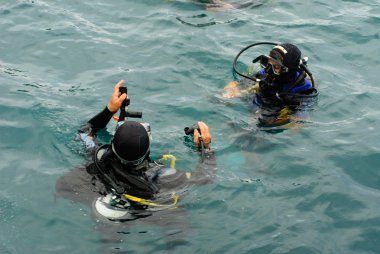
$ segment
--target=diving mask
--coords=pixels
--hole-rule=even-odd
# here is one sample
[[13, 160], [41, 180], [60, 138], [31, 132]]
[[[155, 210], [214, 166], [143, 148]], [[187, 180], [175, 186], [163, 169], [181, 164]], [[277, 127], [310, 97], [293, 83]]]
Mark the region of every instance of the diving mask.
[[282, 62], [270, 56], [265, 55], [261, 55], [259, 56], [253, 60], [253, 63], [260, 61], [260, 64], [265, 68], [271, 68], [273, 72], [275, 75], [279, 75], [282, 73], [288, 72], [288, 68], [282, 64]]
[[143, 156], [136, 160], [132, 161], [127, 160], [121, 157], [116, 151], [113, 142], [112, 144], [112, 149], [114, 153], [121, 163], [125, 165], [130, 165], [137, 166], [141, 164], [146, 158], [150, 151], [148, 148]]

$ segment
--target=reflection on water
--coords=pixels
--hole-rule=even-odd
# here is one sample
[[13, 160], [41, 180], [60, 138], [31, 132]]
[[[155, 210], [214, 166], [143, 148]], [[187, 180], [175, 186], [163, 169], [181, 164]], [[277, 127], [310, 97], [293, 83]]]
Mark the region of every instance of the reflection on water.
[[188, 22], [184, 20], [184, 19], [180, 17], [176, 17], [176, 19], [180, 21], [181, 23], [192, 26], [199, 27], [203, 27], [217, 24], [217, 22], [213, 20], [212, 19], [214, 18], [209, 19], [209, 21], [205, 23], [197, 23], [197, 19], [201, 21], [198, 22], [204, 22], [205, 18], [207, 21], [207, 15], [205, 14], [201, 14], [185, 18], [192, 21], [190, 22]]
[[255, 1], [249, 0], [245, 1], [227, 0], [193, 0], [193, 2], [198, 3], [202, 5], [205, 5], [206, 10], [211, 11], [224, 11], [236, 9], [249, 8], [249, 7], [253, 8], [259, 6], [260, 6], [262, 1]]
[[[210, 0], [193, 0], [192, 2], [210, 12], [221, 12], [235, 10], [235, 9], [252, 8], [258, 7], [263, 4], [258, 1], [232, 1]], [[220, 18], [216, 18], [210, 15], [203, 13], [199, 14], [190, 16], [180, 16], [176, 17], [177, 20], [186, 25], [197, 27], [204, 27], [216, 25], [221, 24], [227, 24], [232, 23], [240, 21], [236, 18], [224, 20], [220, 20]]]

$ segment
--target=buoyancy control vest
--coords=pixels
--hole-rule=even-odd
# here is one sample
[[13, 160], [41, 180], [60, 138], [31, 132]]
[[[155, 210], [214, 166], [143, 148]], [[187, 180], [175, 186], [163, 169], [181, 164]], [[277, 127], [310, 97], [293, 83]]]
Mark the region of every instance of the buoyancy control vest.
[[107, 144], [99, 147], [94, 154], [94, 162], [90, 164], [87, 168], [88, 173], [95, 175], [102, 181], [108, 190], [108, 191], [115, 192], [120, 195], [125, 194], [145, 199], [153, 199], [155, 195], [159, 192], [159, 188], [155, 182], [161, 168], [158, 164], [154, 167], [149, 166], [149, 162], [147, 159], [137, 167], [126, 166], [120, 162], [112, 150], [111, 145]]
[[260, 78], [262, 80], [262, 84], [260, 86], [260, 94], [256, 95], [253, 101], [254, 104], [261, 105], [266, 105], [268, 104], [280, 106], [289, 105], [298, 105], [302, 101], [316, 97], [318, 93], [317, 89], [313, 85], [305, 71], [297, 71], [292, 74], [292, 77], [288, 77], [290, 81], [286, 82], [267, 81], [267, 75], [264, 68], [256, 74], [256, 78]]

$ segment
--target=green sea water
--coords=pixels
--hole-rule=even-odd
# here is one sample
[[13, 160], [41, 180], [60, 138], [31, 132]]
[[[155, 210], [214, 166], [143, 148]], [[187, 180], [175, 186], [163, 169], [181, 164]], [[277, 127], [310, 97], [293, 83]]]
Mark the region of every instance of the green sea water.
[[[325, 0], [301, 1], [225, 1], [233, 6], [210, 5], [203, 1], [177, 0], [112, 0], [106, 1], [0, 0], [0, 253], [267, 253], [380, 253], [380, 178], [379, 89], [380, 2], [376, 0], [329, 1]], [[212, 184], [192, 189], [178, 205], [183, 212], [171, 218], [163, 217], [160, 226], [136, 221], [123, 225], [123, 231], [111, 224], [104, 226], [100, 220], [92, 216], [92, 208], [56, 197], [55, 184], [60, 177], [84, 163], [82, 146], [74, 139], [77, 129], [105, 106], [114, 85], [121, 79], [125, 80], [131, 100], [130, 110], [143, 112], [143, 120], [151, 124], [153, 137], [152, 156], [157, 157], [164, 152], [172, 152], [177, 158], [177, 168], [193, 170], [197, 163], [198, 155], [185, 139], [183, 129], [201, 119], [209, 125], [218, 166], [217, 176]], [[310, 113], [309, 119], [297, 127], [275, 132], [264, 131], [258, 128], [255, 118], [243, 100], [222, 98], [223, 87], [233, 79], [232, 61], [241, 48], [258, 41], [290, 42], [296, 44], [309, 59], [309, 68], [313, 73], [320, 92], [318, 103]], [[251, 49], [240, 60], [247, 65], [259, 53]], [[104, 240], [104, 234], [118, 233], [118, 240]], [[110, 122], [107, 132], [112, 133], [116, 125]], [[178, 221], [178, 227], [164, 227]]]

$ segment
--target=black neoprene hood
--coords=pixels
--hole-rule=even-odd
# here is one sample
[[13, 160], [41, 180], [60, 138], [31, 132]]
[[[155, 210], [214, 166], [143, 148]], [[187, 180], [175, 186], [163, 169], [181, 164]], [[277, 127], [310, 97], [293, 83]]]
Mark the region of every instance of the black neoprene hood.
[[144, 127], [140, 123], [132, 121], [127, 121], [120, 125], [117, 129], [112, 142], [113, 148], [115, 153], [123, 160], [131, 162], [136, 161], [146, 156], [149, 150], [150, 144], [149, 136], [147, 132]]
[[298, 47], [292, 44], [288, 43], [282, 43], [284, 44], [280, 44], [287, 52], [283, 57], [283, 64], [287, 67], [291, 69], [297, 69], [300, 64], [301, 56], [301, 52]]

